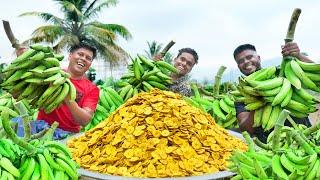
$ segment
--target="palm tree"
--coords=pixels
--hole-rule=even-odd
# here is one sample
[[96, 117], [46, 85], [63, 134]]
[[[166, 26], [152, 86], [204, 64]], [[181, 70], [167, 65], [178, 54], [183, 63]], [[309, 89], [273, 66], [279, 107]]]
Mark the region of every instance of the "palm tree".
[[[153, 41], [151, 42], [147, 42], [148, 46], [148, 50], [145, 50], [145, 52], [148, 58], [153, 59], [153, 57], [161, 52], [162, 48], [163, 45], [158, 43], [159, 42]], [[172, 61], [173, 55], [169, 52], [167, 52], [163, 58], [163, 60], [169, 63], [173, 62]]]
[[148, 46], [148, 50], [145, 50], [145, 52], [149, 59], [150, 58], [152, 59], [155, 55], [159, 54], [162, 48], [162, 45], [157, 43], [156, 41], [152, 41], [151, 43], [149, 42], [147, 42]]
[[20, 15], [21, 16], [36, 16], [41, 18], [51, 24], [41, 26], [34, 30], [30, 39], [24, 42], [27, 43], [32, 43], [45, 42], [51, 44], [56, 52], [60, 52], [66, 48], [80, 42], [85, 42], [97, 48], [98, 52], [98, 56], [113, 65], [117, 65], [128, 56], [127, 54], [116, 42], [119, 36], [127, 40], [132, 38], [131, 34], [124, 26], [116, 24], [108, 24], [93, 20], [103, 8], [106, 8], [111, 6], [115, 6], [118, 2], [117, 0], [92, 0], [94, 1], [86, 0], [53, 0], [57, 2], [60, 7], [63, 14], [63, 18], [61, 18], [52, 14], [44, 12], [27, 12]]

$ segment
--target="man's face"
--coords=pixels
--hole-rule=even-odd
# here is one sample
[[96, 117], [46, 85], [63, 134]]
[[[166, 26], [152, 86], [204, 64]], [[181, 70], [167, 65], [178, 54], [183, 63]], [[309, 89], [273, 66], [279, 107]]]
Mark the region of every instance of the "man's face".
[[182, 76], [183, 76], [189, 73], [192, 69], [195, 63], [195, 60], [192, 54], [184, 52], [176, 58], [174, 60], [174, 67], [179, 71], [179, 75]]
[[69, 69], [71, 72], [73, 74], [81, 76], [85, 74], [85, 73], [90, 67], [92, 63], [93, 57], [93, 52], [87, 49], [83, 48], [80, 48], [76, 50], [69, 54]]
[[236, 59], [235, 59], [238, 65], [239, 70], [245, 75], [249, 75], [257, 70], [259, 70], [261, 67], [260, 60], [260, 56], [257, 55], [256, 51], [252, 50], [244, 50], [236, 56]]

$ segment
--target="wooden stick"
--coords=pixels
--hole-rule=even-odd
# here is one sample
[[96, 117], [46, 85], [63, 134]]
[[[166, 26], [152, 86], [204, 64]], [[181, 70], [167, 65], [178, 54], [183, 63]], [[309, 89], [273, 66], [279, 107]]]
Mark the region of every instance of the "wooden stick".
[[[293, 10], [293, 12], [291, 17], [287, 32], [286, 37], [284, 40], [285, 40], [285, 43], [288, 43], [293, 41], [294, 37], [295, 30], [297, 22], [301, 13], [301, 9], [297, 8]], [[284, 58], [281, 63], [280, 68], [279, 76], [282, 77], [284, 76], [284, 70], [286, 62], [286, 61]]]
[[3, 26], [7, 36], [9, 40], [10, 41], [13, 48], [18, 49], [20, 48], [20, 46], [19, 42], [15, 37], [10, 26], [9, 22], [4, 20], [3, 21]]
[[164, 57], [165, 55], [169, 50], [175, 43], [172, 39], [163, 49], [160, 53], [161, 57]]
[[285, 43], [292, 42], [294, 38], [294, 35], [297, 22], [301, 13], [301, 9], [299, 8], [295, 8], [293, 12], [291, 17], [287, 32], [285, 40]]

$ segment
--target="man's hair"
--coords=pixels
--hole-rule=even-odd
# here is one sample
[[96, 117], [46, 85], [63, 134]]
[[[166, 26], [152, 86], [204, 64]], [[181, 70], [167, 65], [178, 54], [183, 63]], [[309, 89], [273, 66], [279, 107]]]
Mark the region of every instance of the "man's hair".
[[96, 48], [93, 48], [95, 47], [88, 45], [90, 44], [82, 43], [78, 43], [80, 44], [76, 44], [70, 47], [69, 52], [71, 53], [81, 48], [82, 48], [92, 51], [93, 55], [92, 59], [93, 57], [93, 60], [96, 56]]
[[194, 49], [190, 48], [183, 48], [179, 50], [178, 53], [177, 57], [178, 57], [183, 53], [188, 53], [192, 55], [194, 57], [195, 63], [196, 65], [198, 62], [198, 58], [199, 58], [197, 53]]
[[235, 60], [236, 58], [236, 56], [245, 50], [251, 50], [256, 51], [256, 49], [254, 45], [248, 44], [243, 44], [239, 46], [235, 49], [233, 54], [234, 58]]

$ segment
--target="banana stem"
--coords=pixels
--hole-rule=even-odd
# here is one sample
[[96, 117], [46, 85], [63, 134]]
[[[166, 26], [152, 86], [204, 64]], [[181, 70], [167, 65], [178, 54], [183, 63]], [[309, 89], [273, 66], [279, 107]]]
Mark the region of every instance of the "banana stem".
[[308, 136], [312, 133], [320, 129], [320, 121], [318, 124], [310, 127], [304, 130], [303, 133], [305, 136]]
[[316, 145], [306, 137], [303, 133], [304, 132], [298, 131], [299, 135], [300, 133], [301, 138], [305, 140], [310, 146], [315, 147], [316, 147]]
[[[285, 43], [288, 43], [293, 41], [294, 37], [295, 30], [297, 22], [301, 13], [301, 9], [297, 8], [293, 10], [293, 12], [291, 17], [287, 32], [286, 37], [284, 40], [285, 40]], [[287, 60], [283, 59], [280, 67], [280, 71], [279, 76], [282, 77], [284, 76], [284, 70], [286, 61]]]
[[292, 142], [292, 139], [290, 135], [287, 133], [286, 134], [286, 142], [289, 146]]
[[201, 98], [201, 96], [197, 86], [195, 83], [192, 83], [191, 86], [192, 91], [193, 89], [194, 95], [196, 98]]
[[258, 138], [254, 137], [253, 140], [256, 145], [261, 148], [268, 151], [269, 150], [273, 149], [272, 148], [270, 144], [266, 144], [260, 141]]
[[298, 21], [299, 17], [301, 13], [301, 9], [299, 8], [295, 8], [292, 14], [288, 28], [285, 40], [285, 43], [292, 42], [294, 38], [294, 36], [296, 25]]
[[27, 110], [23, 103], [20, 101], [14, 104], [15, 107], [18, 111], [22, 119], [24, 130], [24, 138], [28, 140], [30, 139], [31, 135], [30, 129], [30, 125], [29, 121], [30, 123], [29, 114], [28, 115]]
[[287, 63], [285, 59], [283, 57], [280, 67], [279, 77], [284, 77], [285, 76], [284, 72], [286, 63]]
[[247, 131], [244, 131], [242, 134], [245, 139], [246, 143], [247, 143], [249, 148], [249, 152], [255, 152], [255, 147], [254, 143], [249, 134]]
[[223, 74], [226, 69], [226, 67], [224, 66], [220, 66], [220, 67], [215, 77], [215, 81], [213, 87], [213, 95], [215, 96], [219, 95], [219, 92], [221, 80]]
[[0, 139], [5, 138], [6, 137], [6, 133], [4, 129], [1, 129], [0, 132]]
[[164, 48], [160, 53], [160, 54], [163, 58], [165, 55], [169, 50], [175, 43], [172, 39]]
[[38, 139], [44, 136], [49, 129], [48, 127], [47, 129], [45, 129], [41, 131], [38, 133], [31, 135], [30, 139], [33, 140], [34, 139]]
[[293, 120], [291, 116], [288, 116], [287, 118], [290, 123], [294, 129], [298, 130], [299, 129], [297, 125], [294, 120]]
[[37, 150], [36, 149], [34, 146], [23, 140], [17, 136], [12, 128], [11, 129], [10, 123], [9, 114], [7, 110], [5, 109], [1, 112], [1, 116], [3, 127], [5, 131], [11, 140], [18, 145], [27, 150], [28, 154], [32, 154], [36, 153]]
[[202, 87], [199, 89], [201, 92], [201, 93], [207, 96], [213, 96], [213, 93], [206, 90]]
[[53, 135], [56, 128], [58, 127], [59, 123], [55, 121], [52, 125], [51, 123], [51, 126], [47, 131], [42, 137], [41, 139], [44, 140], [51, 140], [53, 139]]
[[289, 114], [289, 111], [284, 109], [280, 114], [277, 121], [276, 122], [274, 130], [274, 134], [272, 144], [272, 149], [273, 151], [277, 151], [280, 147], [280, 142], [281, 130], [284, 125], [285, 120], [286, 120]]
[[[5, 138], [6, 138], [7, 133], [5, 131], [1, 126], [0, 131], [0, 139]], [[17, 127], [18, 123], [16, 122], [10, 121], [10, 122], [11, 129], [12, 127], [15, 132], [16, 132]], [[1, 119], [0, 122], [1, 124]]]
[[291, 137], [296, 141], [297, 141], [297, 142], [306, 152], [307, 153], [310, 155], [315, 154], [316, 152], [311, 146], [311, 145], [306, 142], [296, 130], [293, 130], [288, 132]]

